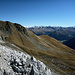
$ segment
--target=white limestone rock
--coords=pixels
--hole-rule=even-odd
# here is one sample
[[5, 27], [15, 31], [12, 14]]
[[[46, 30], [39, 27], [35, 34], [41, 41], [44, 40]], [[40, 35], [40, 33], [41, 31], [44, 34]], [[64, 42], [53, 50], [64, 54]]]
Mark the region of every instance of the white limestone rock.
[[[42, 62], [41, 63], [38, 59], [37, 61], [34, 57], [32, 57], [26, 53], [25, 53], [18, 51], [15, 50], [9, 47], [5, 46], [4, 46], [0, 44], [0, 75], [52, 75], [50, 69], [48, 69], [46, 65]], [[2, 44], [2, 41], [1, 42]]]

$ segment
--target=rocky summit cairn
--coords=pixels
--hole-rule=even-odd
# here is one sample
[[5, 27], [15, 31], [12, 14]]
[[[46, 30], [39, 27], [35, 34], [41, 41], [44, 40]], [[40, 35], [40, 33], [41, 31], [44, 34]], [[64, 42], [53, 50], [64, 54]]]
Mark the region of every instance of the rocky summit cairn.
[[[38, 60], [37, 60], [33, 57], [32, 57], [26, 53], [20, 52], [22, 51], [17, 51], [14, 49], [8, 46], [4, 45], [4, 42], [0, 40], [0, 75], [52, 75], [50, 69], [47, 68], [46, 65]], [[11, 44], [11, 46], [15, 47], [15, 45]]]

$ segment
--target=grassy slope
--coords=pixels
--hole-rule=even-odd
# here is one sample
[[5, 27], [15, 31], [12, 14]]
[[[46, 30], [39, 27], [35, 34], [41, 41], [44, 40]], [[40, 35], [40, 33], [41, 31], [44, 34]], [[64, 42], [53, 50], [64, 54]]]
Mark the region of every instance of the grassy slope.
[[[10, 41], [17, 45], [21, 48], [26, 52], [31, 55], [36, 57], [38, 59], [42, 61], [46, 64], [51, 67], [57, 71], [58, 71], [63, 74], [65, 70], [66, 71], [71, 72], [75, 71], [71, 69], [75, 69], [74, 65], [75, 63], [75, 58], [74, 60], [75, 56], [75, 55], [72, 54], [75, 54], [74, 50], [73, 50], [66, 46], [62, 44], [56, 40], [48, 36], [46, 36], [44, 35], [39, 37], [34, 35], [32, 32], [28, 31], [28, 35], [30, 36], [20, 37], [23, 39], [19, 39], [21, 38], [18, 36], [17, 36], [18, 38], [14, 38], [14, 36], [16, 36], [16, 35], [11, 36], [8, 38], [11, 38], [11, 40]], [[23, 40], [24, 44], [23, 44], [21, 40], [22, 40]], [[13, 37], [13, 41], [12, 39], [12, 36]], [[70, 69], [65, 69], [68, 68]]]
[[31, 55], [36, 57], [38, 59], [42, 61], [50, 67], [51, 69], [61, 73], [62, 75], [66, 75], [67, 72], [71, 73], [74, 72], [75, 68], [75, 51], [68, 47], [62, 44], [53, 38], [50, 37], [45, 35], [39, 36], [37, 36], [30, 31], [26, 30], [25, 34], [23, 31], [19, 31], [14, 25], [15, 24], [11, 23], [12, 32], [11, 35], [6, 38], [6, 40], [17, 45], [18, 46], [23, 49], [23, 52], [26, 52]]

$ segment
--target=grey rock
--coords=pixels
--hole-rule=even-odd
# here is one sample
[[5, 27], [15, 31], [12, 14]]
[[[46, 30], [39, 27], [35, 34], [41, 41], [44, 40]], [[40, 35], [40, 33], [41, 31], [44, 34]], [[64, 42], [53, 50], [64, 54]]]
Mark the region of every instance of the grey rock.
[[[0, 75], [52, 75], [50, 69], [48, 69], [46, 65], [42, 62], [41, 63], [38, 59], [37, 61], [34, 57], [32, 57], [26, 53], [24, 53], [20, 51], [15, 51], [17, 50], [10, 48], [12, 47], [4, 46], [0, 44], [0, 56], [1, 54], [0, 61]], [[0, 39], [1, 43], [2, 43], [2, 42]]]
[[3, 73], [0, 69], [0, 75], [3, 75]]

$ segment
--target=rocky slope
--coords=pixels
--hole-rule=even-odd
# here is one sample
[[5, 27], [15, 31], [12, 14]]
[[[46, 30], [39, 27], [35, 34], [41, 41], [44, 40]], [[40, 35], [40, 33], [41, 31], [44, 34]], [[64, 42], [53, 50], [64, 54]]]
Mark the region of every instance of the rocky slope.
[[21, 49], [16, 46], [12, 44], [5, 45], [7, 44], [0, 39], [0, 75], [52, 75], [50, 69], [47, 68], [45, 64], [44, 64], [38, 60], [37, 60], [33, 57], [32, 57], [26, 53], [24, 53], [20, 51], [17, 50]]
[[0, 21], [0, 35], [4, 41], [10, 43], [14, 44], [18, 47], [21, 48], [19, 51], [25, 52], [32, 56], [33, 56], [37, 59], [41, 61], [47, 65], [51, 70], [53, 72], [58, 75], [68, 75], [66, 74], [71, 75], [74, 73], [75, 69], [75, 50], [72, 49], [64, 45], [55, 39], [46, 35], [38, 36], [36, 35], [32, 32], [28, 30], [19, 24], [15, 23], [13, 23], [6, 21], [7, 22]]

